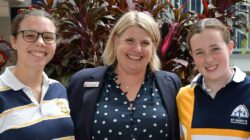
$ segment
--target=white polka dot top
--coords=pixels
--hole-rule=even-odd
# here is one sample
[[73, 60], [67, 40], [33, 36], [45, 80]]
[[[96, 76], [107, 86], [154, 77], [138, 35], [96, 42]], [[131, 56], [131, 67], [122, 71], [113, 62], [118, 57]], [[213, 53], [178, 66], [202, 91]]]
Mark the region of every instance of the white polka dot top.
[[165, 107], [163, 106], [161, 97], [155, 83], [154, 77], [152, 75], [148, 70], [143, 83], [135, 100], [130, 102], [122, 91], [117, 83], [115, 82], [116, 78], [116, 75], [111, 68], [107, 73], [107, 80], [102, 88], [102, 92], [100, 96], [99, 100], [97, 104], [92, 127], [92, 140], [168, 140], [169, 129], [168, 128], [168, 116]]

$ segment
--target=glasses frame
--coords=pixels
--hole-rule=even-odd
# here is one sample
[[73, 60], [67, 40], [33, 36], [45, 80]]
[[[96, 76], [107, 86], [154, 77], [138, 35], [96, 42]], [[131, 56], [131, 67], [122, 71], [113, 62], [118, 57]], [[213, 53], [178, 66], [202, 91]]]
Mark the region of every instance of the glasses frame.
[[[19, 31], [15, 34], [18, 35], [20, 33], [22, 33], [23, 40], [25, 40], [27, 42], [36, 42], [39, 37], [40, 36], [41, 36], [44, 42], [44, 43], [49, 44], [57, 43], [58, 37], [59, 39], [59, 35], [57, 33], [49, 32], [42, 32], [42, 33], [32, 30], [22, 30], [20, 31]], [[25, 33], [26, 31], [30, 31], [36, 33], [37, 35], [36, 39], [33, 40], [35, 41], [26, 40], [24, 35], [24, 31]], [[54, 34], [55, 36], [55, 40], [51, 42], [46, 41], [46, 39], [44, 39], [44, 34], [46, 34], [47, 33]]]

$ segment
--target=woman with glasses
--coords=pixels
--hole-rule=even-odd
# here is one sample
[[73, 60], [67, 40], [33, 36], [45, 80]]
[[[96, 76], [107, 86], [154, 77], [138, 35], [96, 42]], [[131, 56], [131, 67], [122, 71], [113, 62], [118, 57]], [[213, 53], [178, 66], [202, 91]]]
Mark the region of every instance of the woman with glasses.
[[13, 20], [11, 32], [11, 43], [14, 50], [16, 50], [17, 56], [16, 65], [8, 67], [0, 77], [0, 139], [3, 140], [11, 139], [26, 140], [36, 140], [65, 139], [74, 139], [73, 127], [73, 123], [69, 113], [69, 110], [66, 91], [65, 87], [57, 81], [48, 78], [44, 72], [44, 68], [46, 65], [54, 56], [58, 39], [56, 24], [55, 20], [47, 12], [40, 10], [26, 10], [21, 13]]

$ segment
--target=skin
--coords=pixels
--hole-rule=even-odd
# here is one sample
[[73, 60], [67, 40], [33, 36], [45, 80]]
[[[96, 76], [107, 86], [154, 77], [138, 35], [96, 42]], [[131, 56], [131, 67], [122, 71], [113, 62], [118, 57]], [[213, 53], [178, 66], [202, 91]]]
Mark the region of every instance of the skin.
[[[48, 44], [45, 43], [40, 35], [36, 41], [34, 42], [27, 42], [23, 39], [22, 34], [23, 33], [19, 33], [16, 37], [12, 36], [11, 37], [11, 43], [13, 47], [17, 52], [17, 62], [16, 66], [12, 71], [15, 76], [24, 84], [30, 87], [31, 87], [32, 91], [37, 95], [36, 97], [39, 101], [40, 99], [41, 90], [42, 78], [42, 73], [46, 64], [52, 59], [55, 53], [56, 47], [56, 43]], [[22, 20], [19, 26], [19, 31], [26, 30], [33, 30], [41, 33], [44, 32], [56, 32], [56, 28], [53, 22], [49, 19], [44, 17], [38, 16], [28, 16]]]
[[[45, 66], [53, 57], [55, 53], [56, 47], [56, 43], [50, 44], [46, 44], [40, 35], [36, 42], [27, 42], [23, 40], [22, 33], [19, 33], [15, 39], [12, 35], [11, 40], [11, 42], [14, 47], [16, 50], [18, 55], [17, 62], [17, 67], [24, 67], [29, 69], [33, 69], [39, 71], [43, 71], [43, 70]], [[41, 33], [44, 32], [56, 32], [56, 30], [55, 26], [52, 21], [47, 18], [43, 17], [35, 16], [28, 16], [30, 17], [26, 17], [23, 21], [22, 20], [19, 27], [19, 31], [26, 30], [33, 30]]]
[[[155, 45], [152, 40], [148, 33], [143, 29], [138, 26], [132, 26], [128, 28], [119, 36], [115, 36], [114, 38], [116, 50], [116, 55], [118, 63], [116, 68], [116, 72], [118, 73], [119, 80], [122, 84], [121, 85], [121, 89], [128, 92], [127, 96], [129, 100], [134, 100], [141, 85], [144, 78], [146, 72], [146, 68], [149, 63], [150, 59], [152, 56], [152, 52]], [[129, 89], [124, 86], [128, 86], [129, 84]]]
[[155, 46], [151, 38], [147, 32], [143, 29], [138, 26], [132, 26], [125, 30], [124, 33], [119, 36], [115, 36], [116, 56], [117, 56], [118, 64], [118, 69], [125, 72], [126, 73], [133, 74], [144, 73], [146, 72], [146, 68], [152, 56], [153, 47], [155, 47]]
[[225, 86], [230, 79], [233, 73], [229, 65], [229, 58], [232, 53], [234, 45], [234, 44], [231, 40], [229, 44], [228, 44], [224, 41], [220, 31], [213, 29], [205, 29], [204, 31], [198, 34], [193, 35], [191, 39], [190, 40], [191, 50], [191, 54], [196, 65], [198, 69], [198, 70], [203, 76], [204, 77], [206, 86], [210, 88], [215, 93], [221, 88]]

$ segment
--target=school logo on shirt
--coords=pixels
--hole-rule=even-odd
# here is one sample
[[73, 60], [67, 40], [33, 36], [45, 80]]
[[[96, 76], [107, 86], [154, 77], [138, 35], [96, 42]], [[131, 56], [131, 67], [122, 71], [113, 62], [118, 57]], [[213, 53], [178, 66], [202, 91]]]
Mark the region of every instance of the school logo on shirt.
[[68, 107], [66, 103], [62, 101], [58, 100], [57, 102], [57, 106], [60, 108], [61, 112], [65, 114], [69, 114], [69, 112], [70, 112]]
[[231, 115], [231, 123], [235, 124], [248, 125], [248, 121], [247, 119], [249, 118], [249, 114], [248, 110], [245, 105], [240, 105], [236, 107], [233, 111]]

